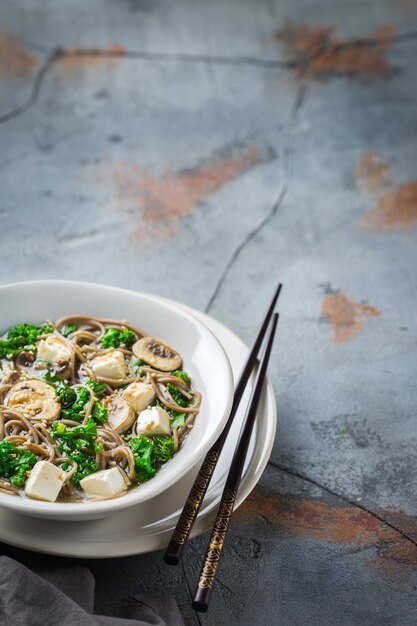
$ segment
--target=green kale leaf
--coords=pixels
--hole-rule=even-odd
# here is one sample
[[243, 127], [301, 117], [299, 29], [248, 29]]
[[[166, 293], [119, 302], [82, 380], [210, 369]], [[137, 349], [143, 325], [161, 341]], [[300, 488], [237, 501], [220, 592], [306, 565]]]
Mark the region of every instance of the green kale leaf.
[[[81, 479], [86, 476], [97, 471], [97, 464], [95, 460], [95, 452], [103, 447], [97, 443], [97, 425], [91, 417], [86, 424], [70, 428], [61, 422], [55, 422], [52, 426], [52, 433], [54, 437], [58, 442], [58, 448], [62, 452], [71, 460], [77, 463], [77, 470], [70, 481], [77, 487]], [[63, 471], [69, 471], [72, 464], [63, 462], [62, 467]]]
[[97, 397], [102, 397], [106, 391], [106, 385], [103, 383], [98, 381], [90, 380], [85, 384], [91, 388], [96, 396]]
[[185, 425], [185, 421], [187, 417], [187, 414], [182, 412], [170, 411], [171, 417], [170, 424], [172, 428], [181, 428]]
[[153, 446], [151, 439], [143, 435], [139, 437], [130, 439], [129, 444], [135, 457], [135, 471], [136, 477], [139, 482], [145, 482], [155, 475], [156, 471], [152, 464]]
[[70, 334], [74, 332], [78, 329], [78, 326], [75, 324], [67, 324], [69, 325], [64, 325], [61, 329], [61, 334], [66, 337]]
[[157, 436], [153, 436], [152, 439], [154, 446], [154, 457], [153, 461], [156, 466], [159, 466], [168, 461], [173, 456], [174, 452], [174, 442], [173, 437]]
[[176, 370], [172, 372], [172, 376], [173, 375], [179, 378], [184, 381], [190, 386], [191, 382], [191, 378], [189, 374], [187, 372], [180, 370]]
[[98, 401], [95, 401], [93, 405], [92, 414], [92, 416], [96, 423], [100, 424], [104, 424], [107, 420], [108, 413], [108, 409], [107, 408], [102, 406]]
[[85, 411], [87, 406], [90, 399], [90, 392], [86, 389], [82, 387], [78, 387], [76, 390], [76, 396], [75, 401], [69, 407], [62, 410], [62, 418], [68, 419], [79, 422], [83, 420], [85, 415]]
[[52, 374], [48, 371], [46, 371], [41, 374], [40, 378], [49, 384], [54, 388], [55, 392], [59, 399], [63, 407], [67, 407], [72, 404], [77, 400], [77, 394], [75, 390], [64, 383], [64, 381], [57, 376]]
[[142, 377], [146, 375], [146, 371], [145, 373], [141, 368], [145, 363], [142, 359], [138, 358], [136, 358], [131, 362], [130, 367], [131, 370], [134, 374]]
[[173, 399], [176, 403], [177, 404], [182, 407], [186, 407], [188, 403], [186, 398], [182, 395], [178, 388], [174, 385], [169, 383], [168, 382], [166, 386], [169, 392]]
[[148, 437], [144, 435], [139, 435], [141, 436], [130, 439], [128, 443], [132, 450], [135, 460], [135, 469], [136, 477], [139, 482], [145, 482], [154, 476], [158, 468], [173, 456], [174, 450], [174, 445], [173, 438], [161, 436]]
[[8, 331], [6, 338], [0, 340], [0, 358], [14, 359], [19, 354], [23, 351], [35, 352], [36, 348], [35, 344], [35, 340], [41, 335], [49, 333], [53, 331], [53, 325], [48, 325], [34, 326], [34, 325], [23, 323], [25, 324], [18, 324]]
[[94, 420], [90, 418], [85, 425], [81, 425], [73, 427], [67, 427], [63, 422], [55, 422], [52, 426], [52, 433], [54, 438], [59, 438], [60, 440], [59, 449], [64, 452], [71, 452], [75, 450], [82, 450], [90, 447], [92, 448], [97, 436], [97, 426]]
[[19, 487], [24, 485], [28, 477], [28, 473], [33, 467], [37, 461], [37, 456], [28, 450], [23, 451], [17, 448], [7, 441], [2, 441], [0, 444], [0, 476], [4, 478], [13, 484]]
[[129, 346], [133, 344], [136, 340], [136, 336], [134, 332], [130, 330], [125, 328], [121, 330], [107, 326], [106, 331], [101, 340], [101, 344], [103, 348], [116, 348], [122, 345]]
[[41, 373], [40, 379], [43, 380], [54, 388], [56, 394], [61, 402], [62, 406], [66, 407], [74, 403], [77, 398], [77, 394], [75, 390], [64, 383], [64, 381], [50, 372], [46, 371]]
[[[97, 471], [98, 467], [94, 457], [78, 452], [67, 455], [70, 459], [77, 463], [77, 469], [70, 481], [73, 485], [78, 487], [81, 479]], [[64, 461], [61, 465], [62, 469], [67, 472], [71, 470], [72, 464]]]
[[[41, 377], [44, 381], [52, 385], [64, 408], [61, 410], [61, 417], [70, 420], [80, 422], [84, 419], [87, 406], [91, 397], [90, 391], [83, 387], [77, 387], [76, 390], [68, 386], [58, 377], [48, 372], [44, 372]], [[96, 423], [103, 424], [107, 419], [108, 409], [104, 407], [97, 401], [95, 401], [92, 410], [92, 417]], [[97, 384], [101, 390], [101, 383], [95, 383], [95, 381], [88, 381], [91, 383]]]

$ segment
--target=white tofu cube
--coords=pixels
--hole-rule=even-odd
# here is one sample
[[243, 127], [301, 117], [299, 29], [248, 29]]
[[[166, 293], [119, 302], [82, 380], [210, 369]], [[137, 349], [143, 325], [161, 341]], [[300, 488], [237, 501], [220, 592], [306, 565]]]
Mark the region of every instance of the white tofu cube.
[[137, 413], [147, 408], [154, 400], [156, 394], [152, 385], [140, 382], [133, 382], [126, 387], [123, 392], [122, 397], [132, 408]]
[[99, 496], [104, 497], [115, 496], [127, 490], [127, 486], [118, 468], [114, 466], [113, 468], [99, 471], [84, 478], [80, 481], [80, 484], [85, 493], [89, 496]]
[[71, 349], [60, 339], [54, 335], [50, 335], [45, 339], [41, 340], [38, 345], [37, 352], [37, 357], [45, 360], [53, 364], [57, 364], [69, 361], [71, 357]]
[[154, 406], [143, 411], [139, 415], [136, 424], [136, 433], [139, 435], [143, 434], [148, 436], [157, 435], [171, 435], [170, 420], [170, 416], [164, 409], [158, 406]]
[[57, 466], [47, 461], [39, 461], [34, 466], [26, 483], [25, 490], [25, 494], [30, 497], [39, 500], [51, 502], [55, 502], [63, 484], [66, 476], [65, 472]]
[[95, 358], [92, 363], [91, 367], [95, 374], [99, 377], [113, 379], [121, 379], [127, 377], [127, 369], [123, 352], [115, 350], [111, 352]]

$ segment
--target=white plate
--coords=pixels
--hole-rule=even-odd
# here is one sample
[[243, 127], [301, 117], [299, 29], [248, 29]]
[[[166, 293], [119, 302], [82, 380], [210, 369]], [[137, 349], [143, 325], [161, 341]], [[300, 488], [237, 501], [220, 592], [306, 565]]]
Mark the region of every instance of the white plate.
[[[5, 509], [0, 509], [0, 540], [12, 545], [45, 553], [72, 557], [91, 558], [119, 557], [149, 552], [166, 547], [174, 527], [197, 472], [197, 468], [187, 474], [176, 484], [152, 499], [103, 519], [87, 521], [59, 521], [33, 518]], [[237, 500], [237, 507], [245, 500], [257, 483], [268, 461], [273, 444], [276, 428], [276, 405], [272, 387], [269, 381], [264, 390]], [[200, 513], [193, 530], [193, 536], [203, 533], [212, 526], [234, 447], [240, 429], [249, 388], [244, 397], [214, 474]], [[212, 318], [188, 307], [183, 307], [202, 321], [217, 337], [228, 355], [236, 379], [248, 352], [248, 348], [233, 332]]]

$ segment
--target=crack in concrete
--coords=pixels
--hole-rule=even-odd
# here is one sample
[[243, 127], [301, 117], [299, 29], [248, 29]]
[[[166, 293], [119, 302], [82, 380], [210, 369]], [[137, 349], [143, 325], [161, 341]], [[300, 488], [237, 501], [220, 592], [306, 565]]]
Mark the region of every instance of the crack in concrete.
[[[155, 61], [216, 64], [221, 65], [249, 66], [260, 67], [267, 69], [284, 69], [293, 70], [298, 68], [300, 64], [295, 60], [284, 60], [262, 59], [245, 55], [232, 57], [224, 55], [212, 56], [208, 55], [181, 53], [166, 53], [139, 51], [87, 49], [69, 50], [60, 47], [52, 48], [28, 41], [28, 47], [36, 51], [48, 54], [47, 58], [42, 63], [35, 74], [30, 95], [26, 102], [0, 116], [0, 125], [28, 111], [37, 101], [43, 81], [47, 72], [59, 58], [99, 56], [105, 58], [128, 58]], [[350, 47], [359, 44], [365, 47], [371, 47], [390, 42], [391, 44], [407, 42], [417, 39], [417, 32], [411, 31], [387, 37], [365, 38], [353, 39], [342, 44], [341, 47]]]
[[273, 461], [269, 461], [268, 465], [298, 479], [306, 481], [344, 502], [363, 511], [387, 526], [400, 535], [404, 539], [408, 541], [417, 547], [417, 541], [398, 527], [387, 520], [381, 515], [373, 511], [361, 504], [352, 500], [345, 496], [334, 491], [330, 488], [323, 485], [314, 479], [305, 475], [299, 473], [294, 470], [283, 466]]
[[152, 53], [116, 50], [84, 49], [68, 51], [62, 48], [49, 49], [35, 44], [31, 44], [31, 49], [49, 53], [36, 72], [29, 97], [23, 104], [0, 116], [0, 125], [28, 111], [36, 104], [44, 78], [49, 70], [57, 60], [74, 57], [129, 58], [153, 61], [166, 61], [231, 65], [250, 65], [259, 67], [270, 68], [297, 69], [292, 61], [265, 60], [248, 57], [233, 57], [221, 56], [213, 57], [202, 55], [197, 55], [162, 53]]
[[159, 52], [126, 50], [122, 46], [118, 49], [83, 48], [75, 49], [68, 49], [59, 47], [53, 48], [30, 42], [27, 47], [35, 52], [46, 53], [55, 53], [61, 58], [81, 58], [90, 57], [113, 58], [126, 58], [153, 61], [182, 62], [186, 63], [207, 64], [232, 65], [245, 65], [268, 68], [292, 68], [294, 63], [291, 60], [263, 59], [246, 55], [229, 56], [225, 55], [211, 55], [191, 53]]
[[231, 269], [242, 252], [248, 245], [264, 228], [275, 217], [282, 205], [288, 193], [291, 167], [291, 157], [293, 148], [292, 143], [292, 138], [298, 115], [301, 108], [305, 100], [306, 92], [306, 88], [304, 85], [298, 88], [292, 110], [289, 123], [286, 130], [286, 136], [282, 153], [283, 166], [282, 164], [283, 182], [276, 198], [265, 217], [256, 224], [246, 235], [233, 251], [220, 276], [205, 308], [205, 312], [208, 313], [220, 292], [223, 285]]
[[[80, 57], [93, 56], [140, 59], [153, 61], [158, 60], [176, 62], [181, 62], [234, 65], [250, 65], [271, 68], [292, 68], [298, 65], [296, 60], [261, 59], [245, 55], [230, 56], [224, 55], [211, 55], [191, 53], [161, 52], [127, 50], [123, 49], [109, 50], [103, 50], [99, 48], [89, 48], [69, 49], [58, 47], [53, 48], [32, 42], [28, 42], [28, 47], [35, 51], [47, 53], [58, 53], [60, 57]], [[340, 48], [347, 48], [359, 45], [372, 47], [385, 43], [402, 43], [417, 39], [417, 31], [402, 32], [391, 36], [355, 38], [339, 44]]]
[[255, 57], [243, 56], [230, 57], [222, 55], [205, 55], [181, 53], [169, 53], [122, 51], [104, 51], [92, 49], [93, 50], [81, 50], [68, 53], [63, 50], [61, 52], [61, 57], [77, 57], [96, 56], [114, 58], [126, 58], [155, 61], [175, 62], [226, 65], [242, 65], [269, 68], [293, 68], [293, 63], [291, 60], [287, 61], [260, 59]]
[[4, 123], [28, 111], [37, 102], [43, 81], [48, 71], [52, 66], [59, 55], [56, 50], [49, 54], [39, 67], [36, 73], [32, 84], [32, 88], [28, 99], [22, 104], [8, 112], [0, 116], [0, 124]]

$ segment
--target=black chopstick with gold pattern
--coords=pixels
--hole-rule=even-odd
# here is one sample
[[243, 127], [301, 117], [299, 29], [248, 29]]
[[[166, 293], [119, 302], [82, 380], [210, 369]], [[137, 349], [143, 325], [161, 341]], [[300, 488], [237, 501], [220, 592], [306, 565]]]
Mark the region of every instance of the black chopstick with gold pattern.
[[266, 344], [261, 356], [260, 363], [237, 445], [232, 461], [205, 556], [193, 601], [193, 608], [197, 611], [207, 611], [210, 597], [218, 568], [219, 562], [225, 542], [238, 491], [246, 457], [257, 413], [259, 402], [262, 392], [278, 319], [278, 314], [274, 313]]
[[201, 467], [190, 492], [164, 555], [164, 561], [169, 564], [177, 565], [187, 542], [211, 480], [214, 470], [232, 424], [251, 373], [257, 361], [257, 356], [268, 327], [282, 288], [280, 283], [275, 292], [259, 331], [239, 378], [235, 388], [233, 404], [226, 426], [219, 437], [206, 455]]

